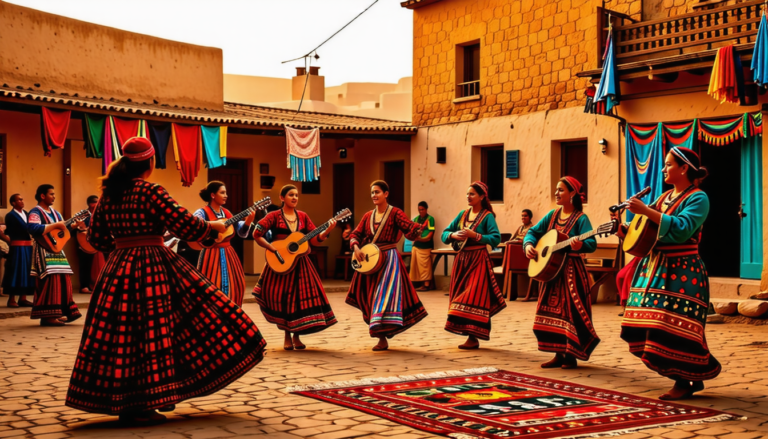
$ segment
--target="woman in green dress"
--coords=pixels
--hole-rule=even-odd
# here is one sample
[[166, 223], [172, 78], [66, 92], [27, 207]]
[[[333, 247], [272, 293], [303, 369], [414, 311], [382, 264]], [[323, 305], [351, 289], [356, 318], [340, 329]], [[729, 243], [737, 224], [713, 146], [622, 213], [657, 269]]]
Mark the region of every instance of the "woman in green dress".
[[[592, 320], [589, 276], [580, 254], [594, 252], [597, 247], [595, 238], [591, 237], [582, 241], [576, 240], [572, 243], [565, 259], [563, 268], [552, 281], [540, 283], [539, 298], [533, 327], [540, 351], [556, 353], [554, 358], [542, 364], [541, 368], [558, 368], [569, 369], [577, 367], [577, 359], [587, 361], [600, 340], [595, 331]], [[573, 177], [565, 176], [558, 182], [555, 193], [555, 201], [559, 208], [551, 211], [527, 232], [523, 245], [527, 257], [532, 260], [538, 256], [535, 247], [540, 238], [549, 231], [554, 229], [570, 237], [574, 237], [591, 231], [592, 227], [587, 215], [583, 213], [583, 203], [584, 197], [581, 184]]]
[[491, 328], [491, 318], [507, 306], [494, 276], [493, 267], [486, 246], [497, 247], [501, 238], [495, 219], [495, 214], [487, 197], [488, 187], [484, 182], [474, 181], [467, 190], [467, 200], [469, 208], [461, 212], [443, 232], [442, 239], [445, 244], [465, 242], [454, 261], [450, 287], [450, 305], [445, 330], [456, 334], [469, 336], [467, 340], [459, 349], [479, 349], [479, 339], [488, 341]]
[[630, 199], [628, 209], [636, 215], [644, 215], [659, 228], [657, 242], [651, 252], [641, 260], [633, 277], [622, 326], [621, 337], [629, 343], [630, 352], [641, 359], [648, 368], [675, 381], [673, 388], [659, 397], [664, 400], [675, 400], [688, 398], [705, 387], [701, 381], [715, 378], [721, 372], [721, 365], [709, 351], [705, 334], [706, 317], [709, 304], [709, 282], [707, 273], [698, 251], [702, 226], [709, 212], [709, 201], [707, 195], [697, 188], [697, 184], [708, 175], [706, 168], [701, 166], [699, 156], [689, 148], [673, 147], [665, 158], [664, 182], [675, 187], [663, 194], [649, 207], [637, 199]]

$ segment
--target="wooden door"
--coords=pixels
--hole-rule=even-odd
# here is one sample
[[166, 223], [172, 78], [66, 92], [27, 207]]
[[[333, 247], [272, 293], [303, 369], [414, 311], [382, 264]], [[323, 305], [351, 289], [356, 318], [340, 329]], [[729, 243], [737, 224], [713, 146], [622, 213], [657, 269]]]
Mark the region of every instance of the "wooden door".
[[[209, 181], [219, 180], [223, 182], [226, 186], [228, 197], [226, 206], [234, 215], [248, 207], [251, 203], [247, 199], [247, 160], [227, 158], [227, 166], [225, 166], [208, 170]], [[231, 241], [231, 244], [235, 250], [242, 264], [243, 261], [243, 239], [236, 235]]]
[[405, 184], [404, 161], [397, 161], [395, 162], [388, 162], [384, 163], [384, 180], [388, 183], [390, 190], [389, 192], [388, 203], [403, 210], [406, 210], [405, 201], [405, 190], [404, 186]]

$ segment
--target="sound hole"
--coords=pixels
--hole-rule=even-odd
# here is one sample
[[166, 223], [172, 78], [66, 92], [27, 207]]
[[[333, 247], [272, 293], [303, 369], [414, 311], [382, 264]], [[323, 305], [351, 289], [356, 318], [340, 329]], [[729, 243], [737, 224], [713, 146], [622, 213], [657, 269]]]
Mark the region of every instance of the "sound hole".
[[641, 226], [641, 222], [643, 221], [637, 221], [635, 225], [635, 230], [638, 230]]
[[547, 257], [548, 251], [549, 251], [549, 247], [545, 247], [542, 252], [542, 257]]
[[298, 251], [300, 246], [299, 245], [299, 244], [295, 242], [292, 242], [288, 244], [288, 250], [292, 253], [294, 253]]

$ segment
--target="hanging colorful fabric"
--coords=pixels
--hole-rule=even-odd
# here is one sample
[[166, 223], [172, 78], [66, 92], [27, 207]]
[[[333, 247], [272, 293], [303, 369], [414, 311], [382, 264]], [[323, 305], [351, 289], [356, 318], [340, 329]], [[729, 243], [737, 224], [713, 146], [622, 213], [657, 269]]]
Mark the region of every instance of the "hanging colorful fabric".
[[[664, 140], [662, 122], [655, 125], [641, 125], [627, 124], [626, 133], [626, 140], [627, 160], [626, 164], [627, 174], [627, 197], [630, 197], [646, 187], [651, 187], [651, 192], [644, 200], [647, 204], [659, 197], [663, 191], [663, 178], [661, 172], [664, 160]], [[627, 210], [627, 220], [631, 220], [634, 215]]]
[[82, 119], [82, 127], [84, 142], [84, 150], [85, 148], [87, 158], [102, 158], [103, 154], [104, 140], [106, 122], [106, 116], [98, 115], [93, 115], [85, 113]]
[[743, 71], [739, 56], [734, 50], [733, 45], [729, 45], [718, 50], [714, 64], [709, 85], [708, 94], [721, 103], [739, 103], [744, 106], [744, 88]]
[[155, 157], [156, 163], [156, 168], [161, 169], [166, 169], [166, 162], [167, 150], [171, 135], [171, 123], [152, 122], [148, 122], [148, 127], [149, 137], [156, 151]]
[[112, 139], [114, 135], [114, 131], [112, 127], [112, 121], [110, 116], [105, 119], [105, 133], [103, 139], [103, 144], [102, 151], [103, 149], [102, 168], [102, 174], [106, 175], [108, 169], [112, 162], [117, 159], [114, 156], [114, 152], [113, 143]]
[[71, 110], [64, 110], [50, 109], [42, 106], [41, 123], [41, 130], [44, 153], [47, 156], [51, 156], [52, 148], [60, 149], [64, 148], [68, 132]]
[[762, 126], [762, 112], [757, 112], [751, 114], [747, 113], [746, 116], [749, 123], [748, 136], [752, 137], [753, 136], [762, 135], [763, 131]]
[[609, 114], [611, 110], [614, 106], [619, 105], [621, 95], [620, 90], [619, 77], [615, 55], [615, 43], [612, 34], [612, 29], [609, 29], [606, 45], [606, 51], [604, 55], [604, 62], [601, 77], [595, 96], [595, 102], [605, 104], [604, 110], [601, 114]]
[[745, 131], [745, 116], [737, 116], [732, 118], [709, 121], [700, 120], [699, 129], [699, 139], [715, 146], [723, 146], [744, 137]]
[[201, 133], [200, 126], [194, 125], [183, 125], [172, 123], [172, 139], [175, 159], [181, 175], [182, 185], [188, 187], [192, 185], [199, 172], [202, 161], [202, 152]]
[[763, 13], [761, 19], [754, 47], [751, 65], [751, 69], [753, 73], [754, 82], [760, 87], [764, 87], [768, 86], [768, 24], [765, 13]]
[[684, 123], [663, 123], [663, 129], [665, 152], [670, 150], [673, 147], [683, 147], [698, 151], [698, 146], [696, 140], [697, 125], [698, 120], [694, 119], [693, 121]]
[[285, 129], [287, 145], [287, 162], [288, 168], [292, 170], [291, 180], [296, 181], [314, 181], [319, 179], [319, 174], [321, 165], [320, 154], [320, 134], [319, 129], [307, 130], [299, 130], [286, 126]]
[[[220, 167], [226, 165], [226, 157], [221, 157], [222, 141], [226, 143], [226, 131], [224, 131], [224, 139], [222, 139], [222, 129], [227, 127], [209, 126], [201, 126], [202, 139], [205, 163], [209, 169]], [[223, 148], [226, 152], [226, 147]]]

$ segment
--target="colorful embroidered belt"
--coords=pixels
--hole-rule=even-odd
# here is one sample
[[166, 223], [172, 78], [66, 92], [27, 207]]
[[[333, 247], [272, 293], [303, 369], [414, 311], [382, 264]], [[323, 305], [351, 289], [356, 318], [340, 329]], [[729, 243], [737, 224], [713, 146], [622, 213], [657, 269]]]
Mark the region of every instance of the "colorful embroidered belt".
[[685, 245], [658, 245], [654, 247], [654, 251], [658, 251], [668, 257], [677, 257], [694, 255], [698, 255], [698, 244], [689, 244]]
[[28, 240], [30, 241], [12, 241], [10, 242], [10, 246], [17, 246], [21, 247], [28, 246], [32, 246], [33, 242], [34, 241]]
[[226, 241], [216, 244], [215, 244], [210, 248], [224, 248], [231, 247], [231, 245], [230, 241]]
[[388, 244], [378, 245], [377, 243], [377, 246], [381, 252], [387, 251], [393, 249], [395, 249], [397, 246], [396, 242], [395, 244]]
[[164, 246], [164, 242], [162, 236], [137, 236], [135, 237], [127, 237], [115, 238], [116, 244], [116, 249], [122, 249], [139, 247], [158, 246]]

